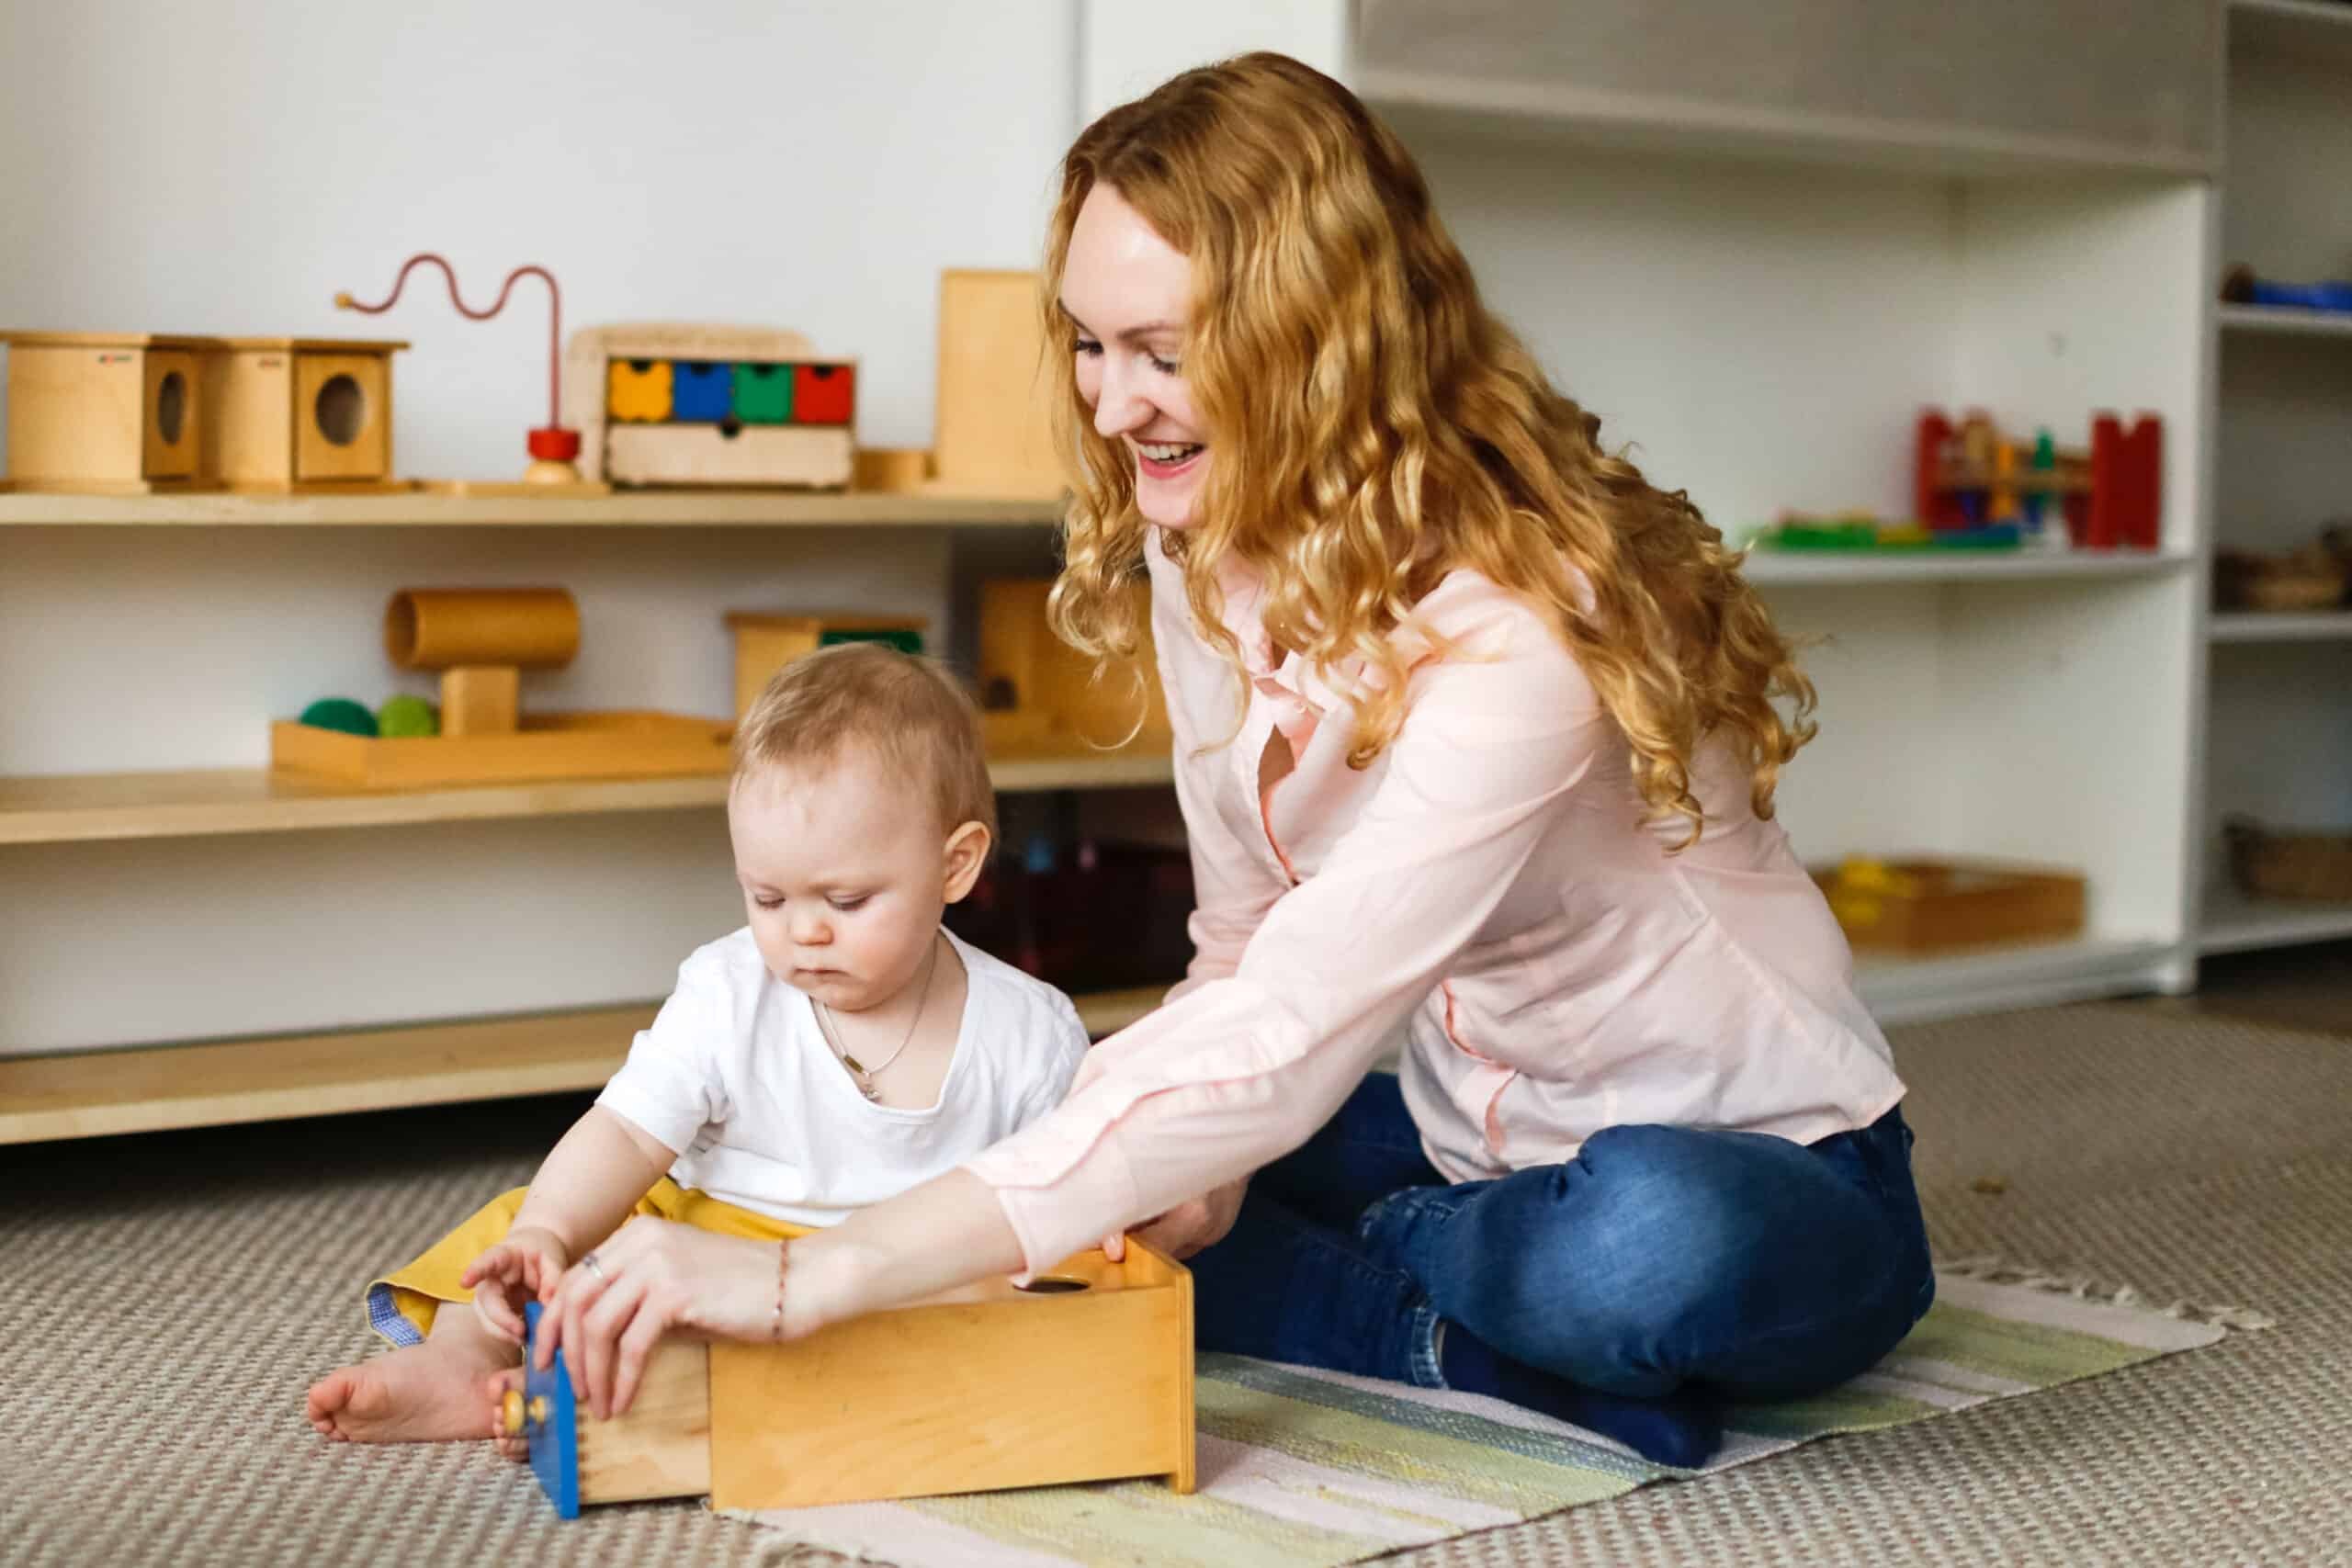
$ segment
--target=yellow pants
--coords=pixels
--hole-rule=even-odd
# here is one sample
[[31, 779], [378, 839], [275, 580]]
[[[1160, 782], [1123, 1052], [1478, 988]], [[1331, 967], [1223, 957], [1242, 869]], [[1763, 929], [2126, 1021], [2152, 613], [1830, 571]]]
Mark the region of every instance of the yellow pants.
[[[469, 1303], [474, 1292], [458, 1283], [466, 1267], [505, 1236], [528, 1190], [519, 1187], [492, 1199], [414, 1260], [387, 1277], [369, 1282], [365, 1298], [370, 1326], [394, 1346], [420, 1345], [429, 1334], [441, 1303]], [[699, 1190], [682, 1189], [665, 1175], [635, 1206], [633, 1213], [677, 1222], [715, 1233], [760, 1240], [780, 1240], [808, 1233], [808, 1229], [713, 1199]]]

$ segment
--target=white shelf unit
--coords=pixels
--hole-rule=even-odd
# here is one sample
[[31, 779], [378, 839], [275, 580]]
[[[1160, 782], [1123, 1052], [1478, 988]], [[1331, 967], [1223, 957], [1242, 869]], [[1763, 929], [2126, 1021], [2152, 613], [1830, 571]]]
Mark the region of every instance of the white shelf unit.
[[[2208, 617], [2209, 660], [2199, 753], [2199, 952], [2211, 955], [2352, 937], [2352, 908], [2297, 900], [2252, 898], [2229, 882], [2220, 824], [2235, 813], [2285, 829], [2352, 830], [2352, 608], [2307, 614], [2217, 613]], [[2352, 212], [2342, 194], [2352, 187], [2352, 6], [2335, 0], [2232, 0], [2228, 6], [2222, 174], [2216, 268], [2245, 263], [2263, 276], [2295, 281], [2352, 278]], [[2322, 522], [2352, 516], [2352, 452], [2344, 436], [2352, 416], [2352, 314], [2229, 305], [2216, 308], [2213, 545], [2278, 553], [2310, 542]]]
[[1603, 418], [1603, 436], [1737, 537], [1785, 509], [1907, 515], [1911, 426], [1922, 406], [1989, 408], [2004, 425], [2085, 444], [2093, 411], [2155, 412], [2165, 423], [2164, 513], [2158, 550], [1879, 556], [1756, 550], [1747, 565], [1789, 629], [1809, 639], [1823, 733], [1785, 777], [1781, 814], [1809, 863], [1866, 852], [1974, 854], [2075, 865], [2090, 881], [2088, 929], [2076, 942], [1861, 968], [1865, 998], [1883, 1017], [1905, 1020], [2182, 986], [2192, 964], [2189, 728], [2199, 664], [2210, 185], [2194, 171], [2098, 156], [1987, 159], [1978, 141], [1905, 146], [1897, 161], [1842, 131], [1759, 146], [1752, 127], [1694, 117], [1634, 132], [1587, 112], [1449, 107], [1422, 96], [1385, 98], [1374, 79], [1374, 107], [1395, 114], [1493, 304], [1528, 339], [1564, 389]]

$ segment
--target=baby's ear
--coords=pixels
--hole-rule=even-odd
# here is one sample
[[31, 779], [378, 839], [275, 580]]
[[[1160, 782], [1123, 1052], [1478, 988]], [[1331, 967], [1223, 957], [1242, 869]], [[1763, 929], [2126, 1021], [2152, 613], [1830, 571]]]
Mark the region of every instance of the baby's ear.
[[992, 840], [989, 828], [978, 820], [965, 822], [946, 838], [944, 852], [944, 899], [950, 904], [961, 901], [971, 890], [986, 863]]

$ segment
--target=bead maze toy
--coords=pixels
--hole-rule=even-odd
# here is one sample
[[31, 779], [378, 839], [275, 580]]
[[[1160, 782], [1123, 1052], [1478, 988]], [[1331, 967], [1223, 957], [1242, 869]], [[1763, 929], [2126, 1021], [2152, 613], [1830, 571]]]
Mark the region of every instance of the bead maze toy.
[[133, 494], [214, 488], [202, 465], [208, 419], [202, 367], [216, 340], [156, 334], [17, 332], [0, 335], [8, 346], [8, 485], [17, 489], [106, 494]]
[[739, 722], [775, 673], [786, 664], [820, 648], [849, 641], [880, 640], [909, 653], [922, 654], [928, 621], [922, 617], [739, 611], [728, 613], [724, 618], [734, 643], [734, 710]]
[[438, 671], [442, 697], [435, 733], [413, 733], [424, 727], [413, 711], [394, 727], [374, 715], [345, 698], [315, 703], [300, 720], [272, 725], [272, 765], [373, 787], [485, 784], [592, 777], [724, 773], [729, 767], [730, 723], [644, 710], [524, 715], [518, 708], [522, 669], [561, 667], [576, 654], [580, 635], [580, 612], [567, 591], [551, 589], [407, 589], [392, 595], [383, 627], [387, 655], [397, 668]]
[[518, 266], [507, 275], [495, 299], [485, 310], [469, 307], [462, 299], [453, 269], [446, 259], [435, 253], [419, 253], [403, 261], [389, 294], [380, 302], [363, 303], [345, 291], [334, 296], [335, 307], [372, 315], [389, 311], [400, 299], [410, 273], [422, 264], [435, 266], [443, 273], [453, 307], [463, 316], [471, 321], [487, 321], [503, 311], [518, 279], [533, 276], [545, 283], [549, 292], [548, 391], [549, 399], [548, 424], [527, 431], [526, 445], [530, 459], [520, 484], [488, 484], [466, 480], [435, 487], [472, 495], [508, 493], [532, 495], [584, 490], [600, 494], [604, 488], [585, 482], [575, 462], [582, 446], [581, 433], [563, 424], [561, 412], [562, 389], [559, 355], [561, 341], [560, 288], [550, 271], [536, 264]]
[[[525, 1387], [507, 1393], [501, 1415], [506, 1432], [526, 1438], [532, 1470], [560, 1517], [574, 1518], [584, 1505], [708, 1494], [714, 1508], [754, 1509], [876, 1501], [1122, 1478], [1164, 1476], [1180, 1495], [1195, 1486], [1192, 1277], [1182, 1266], [1131, 1236], [1120, 1263], [1089, 1250], [1022, 1287], [996, 1279], [845, 1322], [788, 1344], [744, 1344], [670, 1337], [655, 1348], [630, 1410], [602, 1422], [575, 1402], [561, 1359], [544, 1373], [526, 1363]], [[534, 1302], [525, 1309], [535, 1339], [542, 1309]]]
[[573, 334], [565, 354], [565, 382], [582, 423], [582, 470], [586, 477], [622, 485], [847, 487], [854, 472], [856, 361], [819, 355], [806, 335], [784, 329], [715, 324], [636, 323], [582, 329]]
[[2120, 547], [2153, 549], [2159, 544], [2162, 430], [2159, 416], [2143, 412], [2127, 428], [2119, 415], [2103, 412], [2093, 414], [2088, 451], [2058, 448], [2046, 428], [2030, 444], [2007, 437], [1983, 411], [1969, 411], [1956, 423], [1939, 409], [1922, 412], [1916, 425], [1913, 471], [1915, 516], [1933, 531], [2020, 524], [2027, 533], [2040, 533], [2052, 517], [2063, 517], [2065, 535], [2075, 547], [2098, 549]]

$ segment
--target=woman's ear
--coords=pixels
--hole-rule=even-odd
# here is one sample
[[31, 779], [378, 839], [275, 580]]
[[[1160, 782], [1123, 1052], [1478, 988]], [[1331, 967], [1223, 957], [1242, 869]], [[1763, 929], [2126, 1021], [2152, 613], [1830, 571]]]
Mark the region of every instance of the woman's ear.
[[992, 840], [989, 829], [977, 820], [965, 822], [946, 838], [944, 853], [944, 900], [949, 904], [958, 903], [969, 893], [986, 862]]

